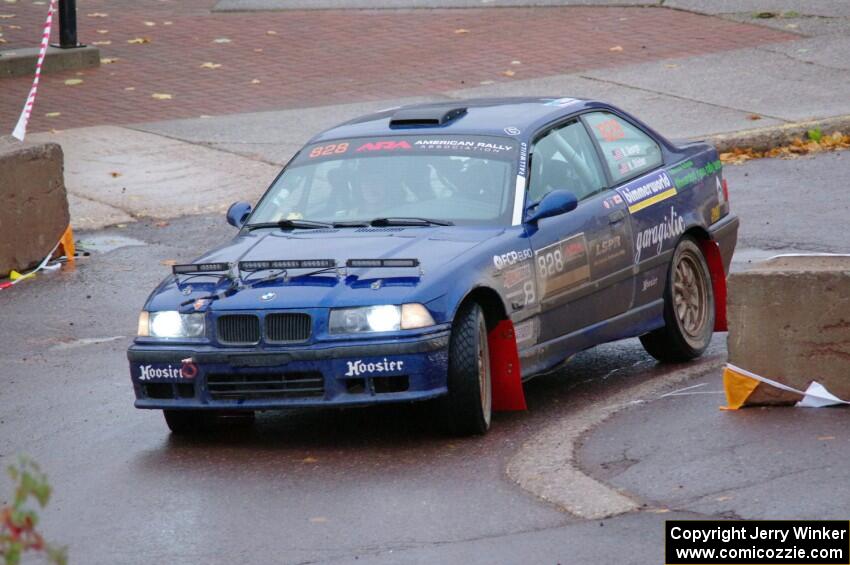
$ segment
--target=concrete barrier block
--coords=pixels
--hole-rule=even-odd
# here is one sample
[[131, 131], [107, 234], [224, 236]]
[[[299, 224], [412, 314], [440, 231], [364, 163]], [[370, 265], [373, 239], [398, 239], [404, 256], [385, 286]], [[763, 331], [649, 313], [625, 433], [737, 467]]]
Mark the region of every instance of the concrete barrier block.
[[[730, 274], [728, 281], [728, 304], [729, 326], [728, 342], [729, 362], [763, 377], [774, 380], [804, 392], [812, 381], [817, 381], [833, 394], [844, 400], [850, 400], [850, 256], [786, 256], [769, 260], [748, 271]], [[796, 402], [800, 396], [768, 386], [760, 386], [751, 395], [746, 404], [772, 404]]]
[[5, 276], [12, 270], [24, 270], [43, 259], [60, 239], [70, 220], [66, 190], [63, 178], [63, 155], [61, 147], [54, 143], [21, 143], [10, 137], [0, 137], [0, 277]]

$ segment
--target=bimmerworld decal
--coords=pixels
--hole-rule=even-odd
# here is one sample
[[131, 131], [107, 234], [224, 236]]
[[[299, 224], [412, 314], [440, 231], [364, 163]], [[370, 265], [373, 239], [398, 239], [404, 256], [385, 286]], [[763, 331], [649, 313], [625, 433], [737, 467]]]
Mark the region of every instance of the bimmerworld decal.
[[660, 172], [640, 179], [634, 183], [625, 186], [618, 189], [618, 191], [626, 201], [630, 213], [634, 213], [676, 195], [677, 191], [672, 181], [665, 171]]

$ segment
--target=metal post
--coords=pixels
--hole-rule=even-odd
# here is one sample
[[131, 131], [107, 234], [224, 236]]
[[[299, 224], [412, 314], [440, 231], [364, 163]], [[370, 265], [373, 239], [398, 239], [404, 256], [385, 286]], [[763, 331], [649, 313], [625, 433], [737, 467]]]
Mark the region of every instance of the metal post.
[[55, 46], [65, 49], [83, 47], [78, 41], [77, 34], [76, 7], [76, 0], [58, 0], [59, 24], [59, 33], [60, 43]]

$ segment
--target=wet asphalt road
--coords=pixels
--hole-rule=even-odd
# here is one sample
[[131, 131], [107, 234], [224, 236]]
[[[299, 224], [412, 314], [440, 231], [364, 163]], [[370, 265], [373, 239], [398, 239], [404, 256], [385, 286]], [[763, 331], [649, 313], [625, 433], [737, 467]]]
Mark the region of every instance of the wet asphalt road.
[[[261, 415], [252, 430], [223, 429], [202, 439], [171, 439], [159, 413], [135, 410], [124, 351], [135, 331], [137, 313], [149, 291], [169, 270], [161, 261], [189, 259], [233, 233], [221, 217], [194, 217], [171, 221], [167, 226], [145, 222], [77, 236], [97, 251], [74, 271], [54, 274], [0, 293], [0, 460], [4, 468], [19, 452], [34, 456], [49, 473], [56, 493], [44, 517], [45, 532], [56, 542], [70, 545], [72, 563], [227, 562], [525, 563], [614, 562], [642, 563], [661, 562], [662, 521], [680, 514], [639, 512], [596, 523], [576, 519], [522, 491], [505, 476], [505, 463], [523, 442], [554, 420], [638, 382], [656, 378], [677, 368], [658, 367], [634, 339], [583, 353], [562, 373], [540, 378], [526, 385], [529, 412], [496, 415], [492, 432], [484, 438], [447, 439], [433, 426], [429, 404], [327, 412], [309, 411]], [[838, 229], [847, 213], [850, 152], [794, 161], [763, 161], [727, 169], [734, 208], [744, 223], [740, 246], [746, 258], [762, 257], [765, 249], [848, 250]], [[689, 411], [663, 415], [664, 402], [641, 406], [642, 418], [614, 426], [620, 414], [601, 427], [612, 446], [623, 444], [617, 432], [628, 428], [627, 443], [638, 448], [646, 441], [646, 457], [669, 427], [650, 425], [642, 435], [640, 426], [655, 421], [654, 410], [671, 425], [692, 415]], [[666, 500], [657, 494], [657, 479], [649, 472], [617, 478], [602, 465], [614, 456], [593, 446], [595, 432], [586, 439], [587, 471], [654, 503]], [[685, 505], [683, 516], [709, 515], [724, 508]], [[719, 334], [710, 354], [718, 358], [725, 351]], [[782, 443], [782, 427], [764, 427]], [[712, 468], [695, 464], [691, 473], [710, 473]], [[8, 493], [6, 477], [0, 479], [0, 493]], [[108, 244], [138, 243], [108, 251]], [[693, 446], [688, 456], [699, 460], [700, 449]], [[669, 456], [651, 463], [669, 465]]]

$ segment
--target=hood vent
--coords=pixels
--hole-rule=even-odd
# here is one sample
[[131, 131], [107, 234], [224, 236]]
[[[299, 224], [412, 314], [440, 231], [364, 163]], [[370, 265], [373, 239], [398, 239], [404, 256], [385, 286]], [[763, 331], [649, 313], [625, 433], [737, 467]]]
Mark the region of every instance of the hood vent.
[[467, 113], [467, 109], [462, 107], [442, 107], [425, 107], [403, 108], [395, 112], [390, 121], [390, 127], [428, 127], [443, 126]]

